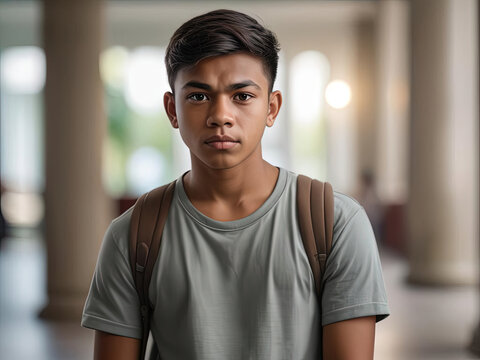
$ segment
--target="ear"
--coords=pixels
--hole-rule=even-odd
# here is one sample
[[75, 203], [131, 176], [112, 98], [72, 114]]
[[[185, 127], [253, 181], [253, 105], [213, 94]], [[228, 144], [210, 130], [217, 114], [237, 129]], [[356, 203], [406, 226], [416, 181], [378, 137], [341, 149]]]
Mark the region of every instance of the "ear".
[[269, 127], [273, 126], [273, 125], [281, 107], [282, 103], [282, 96], [281, 92], [277, 90], [277, 91], [272, 92], [269, 97], [269, 107], [266, 121], [266, 125]]
[[173, 128], [178, 128], [178, 122], [175, 105], [175, 101], [174, 94], [170, 92], [166, 92], [164, 95], [164, 107], [167, 115]]

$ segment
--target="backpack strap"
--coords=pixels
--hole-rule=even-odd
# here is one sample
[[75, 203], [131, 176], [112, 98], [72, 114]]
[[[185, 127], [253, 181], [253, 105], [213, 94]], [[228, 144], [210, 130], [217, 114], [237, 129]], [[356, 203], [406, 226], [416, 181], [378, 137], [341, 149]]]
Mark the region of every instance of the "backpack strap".
[[303, 175], [298, 175], [297, 180], [297, 202], [298, 220], [303, 243], [314, 277], [319, 302], [320, 301], [323, 288], [323, 276], [325, 269], [326, 260], [332, 246], [334, 215], [334, 198], [332, 186], [327, 182], [322, 182], [315, 180]]
[[175, 184], [175, 180], [171, 183], [155, 189], [141, 196], [135, 203], [130, 223], [129, 246], [130, 264], [136, 289], [140, 300], [140, 309], [142, 320], [142, 343], [140, 351], [140, 358], [144, 360], [150, 328], [150, 321], [152, 306], [149, 301], [149, 286], [154, 266], [158, 256], [164, 226], [168, 215], [168, 211], [172, 200]]

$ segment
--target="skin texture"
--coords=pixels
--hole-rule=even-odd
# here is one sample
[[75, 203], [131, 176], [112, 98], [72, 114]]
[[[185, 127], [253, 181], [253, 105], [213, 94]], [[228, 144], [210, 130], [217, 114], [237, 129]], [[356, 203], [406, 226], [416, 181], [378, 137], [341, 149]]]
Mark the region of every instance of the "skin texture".
[[375, 324], [376, 316], [370, 316], [368, 317], [362, 317], [339, 322], [327, 325], [323, 329], [323, 360], [373, 360], [374, 356]]
[[[278, 177], [279, 170], [267, 162], [262, 157], [261, 140], [265, 127], [272, 127], [282, 104], [282, 97], [279, 91], [269, 92], [269, 83], [260, 59], [243, 52], [204, 59], [194, 66], [180, 70], [175, 81], [175, 95], [168, 91], [164, 96], [164, 105], [172, 126], [180, 131], [183, 140], [189, 149], [191, 157], [191, 170], [183, 178], [186, 193], [193, 205], [206, 216], [221, 221], [229, 221], [246, 217], [260, 207], [273, 191]], [[331, 324], [323, 328], [324, 360], [373, 360], [375, 328], [375, 317], [365, 317]], [[139, 340], [107, 334], [96, 330], [95, 343], [95, 360], [117, 359], [122, 360], [137, 359], [140, 344]], [[207, 140], [213, 136], [230, 136], [236, 143], [211, 145]]]
[[95, 333], [94, 360], [138, 360], [141, 344], [140, 340], [111, 334], [96, 330]]
[[[193, 205], [204, 214], [216, 220], [225, 221], [242, 218], [252, 213], [266, 200], [273, 190], [278, 176], [278, 169], [262, 159], [261, 140], [266, 126], [271, 127], [274, 123], [282, 102], [281, 92], [277, 91], [269, 93], [269, 83], [260, 60], [248, 54], [238, 53], [231, 55], [219, 56], [205, 59], [193, 67], [180, 70], [175, 81], [175, 95], [166, 92], [164, 99], [165, 109], [173, 127], [179, 129], [182, 138], [190, 151], [192, 170], [183, 178], [186, 192]], [[231, 149], [219, 150], [211, 147], [204, 142], [213, 135], [231, 136], [237, 143]]]

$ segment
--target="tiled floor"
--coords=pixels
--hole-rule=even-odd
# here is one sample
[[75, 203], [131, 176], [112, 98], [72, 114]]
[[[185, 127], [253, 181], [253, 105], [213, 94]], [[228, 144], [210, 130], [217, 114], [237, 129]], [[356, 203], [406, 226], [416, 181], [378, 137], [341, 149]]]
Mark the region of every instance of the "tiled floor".
[[[376, 359], [399, 360], [434, 360], [447, 359], [451, 360], [474, 359], [475, 357], [466, 351], [472, 332], [478, 322], [480, 305], [478, 288], [474, 287], [462, 287], [450, 289], [413, 287], [405, 284], [406, 264], [399, 258], [382, 250], [382, 261], [392, 315], [377, 325], [376, 346]], [[2, 241], [0, 253], [0, 359], [7, 360], [69, 360], [92, 359], [93, 332], [80, 327], [78, 323], [60, 323], [48, 322], [37, 319], [36, 314], [45, 301], [45, 254], [41, 241], [36, 240], [9, 239]]]
[[474, 330], [478, 324], [480, 304], [479, 295], [479, 290], [476, 286], [451, 288], [425, 287], [413, 286], [406, 284], [407, 264], [397, 257], [384, 251], [381, 254], [388, 297], [392, 315], [384, 321], [377, 324], [376, 347], [376, 359], [401, 360], [453, 360], [474, 359], [478, 358], [467, 351]]

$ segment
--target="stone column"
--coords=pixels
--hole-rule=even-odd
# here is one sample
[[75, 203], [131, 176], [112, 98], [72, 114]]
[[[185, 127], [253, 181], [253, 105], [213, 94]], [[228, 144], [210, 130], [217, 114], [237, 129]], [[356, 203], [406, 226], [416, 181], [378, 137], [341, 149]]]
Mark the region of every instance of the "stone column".
[[[476, 355], [480, 357], [480, 321], [473, 333], [472, 339], [470, 345], [470, 350]], [[477, 3], [477, 55], [478, 57], [478, 52], [480, 48], [480, 26], [478, 25], [478, 21], [480, 18], [480, 7]], [[480, 125], [477, 129], [477, 135], [480, 139]], [[480, 94], [477, 94], [477, 100], [479, 100], [477, 104], [478, 106], [480, 103]], [[480, 84], [480, 74], [477, 73], [477, 80]], [[479, 229], [477, 227], [477, 235]], [[476, 153], [479, 153], [478, 148]], [[476, 186], [479, 186], [478, 182]], [[477, 219], [480, 220], [477, 215]], [[479, 110], [479, 108], [476, 109]], [[480, 155], [479, 158], [480, 160]]]
[[373, 105], [375, 112], [375, 123], [370, 133], [376, 137], [369, 141], [371, 150], [376, 151], [371, 155], [370, 165], [376, 180], [375, 186], [381, 203], [376, 206], [371, 205], [367, 210], [379, 242], [402, 253], [406, 253], [405, 214], [405, 209], [408, 193], [408, 170], [410, 107], [410, 68], [409, 5], [408, 1], [400, 0], [382, 0], [377, 2], [377, 15], [375, 31], [376, 49], [375, 55], [376, 89]]
[[403, 0], [380, 0], [378, 4], [378, 15], [376, 24], [377, 58], [377, 82], [376, 104], [377, 119], [376, 168], [379, 196], [385, 204], [404, 204], [407, 198], [408, 176], [408, 139], [410, 114], [409, 93], [410, 84], [409, 53], [409, 4]]
[[415, 0], [410, 2], [412, 28], [412, 107], [410, 173], [410, 189], [408, 209], [409, 231], [409, 280], [415, 283], [441, 285], [474, 284], [478, 279], [478, 140], [478, 108], [477, 17], [477, 2], [473, 0]]
[[47, 73], [45, 90], [46, 180], [45, 202], [46, 212], [45, 238], [47, 247], [47, 269], [48, 303], [40, 315], [46, 318], [79, 320], [97, 257], [99, 246], [110, 217], [110, 207], [102, 185], [102, 144], [106, 129], [106, 121], [103, 105], [103, 94], [99, 71], [99, 57], [103, 35], [103, 5], [101, 0], [44, 0], [43, 5], [43, 40], [46, 57]]

